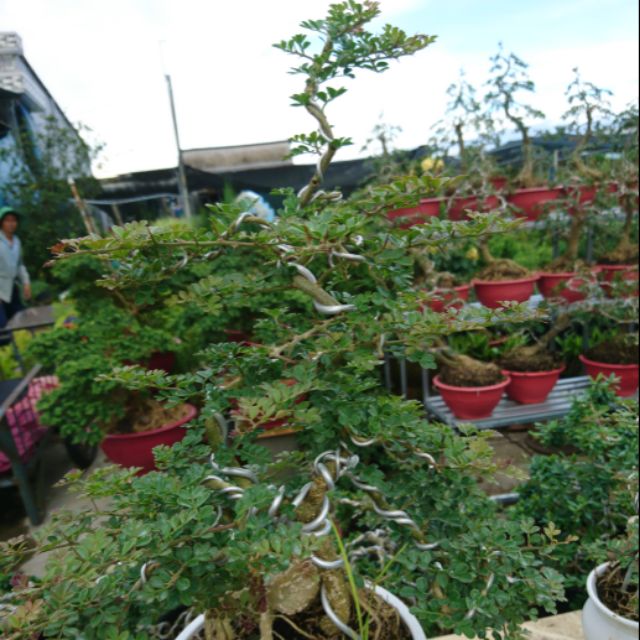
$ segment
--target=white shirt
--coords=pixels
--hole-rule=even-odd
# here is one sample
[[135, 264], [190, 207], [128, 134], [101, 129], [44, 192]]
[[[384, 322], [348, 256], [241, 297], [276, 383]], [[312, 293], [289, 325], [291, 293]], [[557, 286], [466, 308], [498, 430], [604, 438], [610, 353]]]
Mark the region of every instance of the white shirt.
[[10, 302], [12, 295], [14, 285], [17, 279], [22, 285], [29, 284], [30, 281], [28, 273], [22, 262], [22, 257], [21, 244], [19, 238], [14, 235], [11, 241], [0, 230], [0, 300], [6, 302]]

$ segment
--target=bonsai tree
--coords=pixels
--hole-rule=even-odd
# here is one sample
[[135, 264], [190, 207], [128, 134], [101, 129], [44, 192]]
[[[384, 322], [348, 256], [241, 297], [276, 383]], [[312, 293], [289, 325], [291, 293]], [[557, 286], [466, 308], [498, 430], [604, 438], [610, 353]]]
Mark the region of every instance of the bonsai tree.
[[[634, 493], [631, 489], [638, 472], [637, 403], [621, 405], [607, 382], [592, 385], [585, 396], [575, 400], [569, 413], [561, 419], [537, 425], [533, 434], [544, 446], [553, 450], [554, 454], [535, 456], [532, 460], [529, 480], [519, 487], [520, 500], [511, 512], [511, 517], [531, 516], [539, 526], [547, 526], [551, 521], [562, 530], [562, 538], [569, 543], [554, 550], [554, 565], [567, 579], [568, 592], [574, 607], [581, 607], [585, 599], [584, 584], [593, 566], [607, 560], [610, 550], [626, 540], [627, 515], [633, 511]], [[620, 557], [626, 567], [633, 559]]]
[[609, 118], [612, 114], [607, 97], [613, 95], [611, 91], [598, 87], [592, 83], [583, 80], [577, 67], [573, 69], [574, 77], [565, 92], [569, 107], [562, 117], [568, 124], [568, 131], [579, 137], [571, 157], [573, 164], [579, 175], [589, 180], [602, 178], [602, 172], [585, 164], [583, 156], [595, 136], [601, 133], [602, 128], [598, 118]]
[[522, 165], [520, 170], [516, 177], [516, 182], [523, 187], [530, 187], [535, 185], [534, 160], [528, 119], [540, 119], [545, 116], [542, 112], [519, 100], [519, 94], [523, 92], [534, 93], [536, 84], [529, 78], [527, 71], [528, 65], [520, 58], [513, 53], [505, 53], [501, 43], [498, 52], [491, 59], [492, 66], [490, 70], [491, 76], [487, 83], [489, 90], [485, 97], [489, 113], [501, 114], [506, 121], [515, 127], [521, 137]]
[[[278, 621], [309, 636], [301, 623], [325, 638], [339, 637], [342, 623], [367, 638], [367, 626], [384, 631], [384, 607], [362, 594], [363, 578], [383, 583], [411, 603], [428, 632], [503, 633], [506, 638], [522, 638], [519, 624], [532, 615], [532, 605], [551, 612], [562, 595], [561, 576], [544, 565], [557, 537], [553, 526], [543, 533], [527, 520], [517, 522], [497, 517], [497, 506], [480, 489], [475, 477], [489, 475], [494, 468], [485, 435], [462, 438], [449, 428], [425, 420], [422, 406], [386, 392], [381, 383], [385, 352], [432, 368], [442, 336], [498, 322], [519, 321], [529, 316], [518, 309], [452, 318], [422, 310], [420, 295], [412, 287], [417, 249], [440, 250], [456, 239], [473, 239], [511, 227], [494, 214], [462, 224], [441, 220], [403, 230], [387, 221], [386, 210], [407, 203], [435, 180], [412, 177], [376, 187], [347, 201], [321, 190], [322, 176], [340, 144], [327, 124], [326, 104], [345, 90], [324, 83], [362, 69], [383, 70], [388, 61], [425, 47], [433, 38], [408, 35], [387, 25], [376, 35], [366, 25], [378, 15], [377, 4], [348, 1], [331, 6], [326, 18], [302, 23], [316, 38], [298, 35], [277, 45], [300, 58], [305, 90], [293, 98], [318, 121], [319, 130], [295, 137], [303, 148], [319, 150], [317, 173], [299, 194], [287, 191], [278, 217], [272, 224], [231, 206], [213, 208], [209, 230], [157, 229], [141, 223], [125, 225], [108, 237], [71, 239], [58, 248], [58, 260], [90, 255], [121, 265], [99, 284], [114, 289], [145, 288], [176, 270], [176, 251], [196, 272], [199, 266], [208, 274], [165, 299], [166, 306], [229, 307], [227, 318], [261, 292], [270, 294], [254, 317], [251, 340], [236, 343], [212, 339], [193, 362], [193, 370], [173, 377], [126, 367], [101, 377], [135, 392], [152, 388], [167, 405], [189, 400], [201, 408], [199, 420], [180, 444], [156, 452], [158, 471], [136, 478], [131, 471], [101, 470], [84, 484], [91, 498], [108, 497], [112, 502], [73, 516], [63, 516], [40, 538], [44, 549], [57, 550], [43, 585], [18, 595], [5, 634], [11, 640], [39, 632], [60, 638], [89, 630], [95, 638], [151, 638], [160, 623], [174, 623], [182, 608], [205, 615], [205, 633], [216, 640], [276, 639]], [[296, 433], [299, 449], [274, 457], [262, 444], [265, 424], [284, 419]], [[331, 537], [329, 513], [338, 533]]]
[[601, 257], [601, 262], [609, 264], [636, 264], [638, 259], [638, 243], [633, 241], [634, 234], [633, 224], [635, 215], [638, 209], [638, 105], [632, 105], [615, 116], [612, 128], [612, 134], [623, 142], [619, 146], [620, 159], [613, 165], [613, 177], [617, 180], [620, 202], [625, 213], [625, 218], [622, 230], [617, 246], [610, 252]]

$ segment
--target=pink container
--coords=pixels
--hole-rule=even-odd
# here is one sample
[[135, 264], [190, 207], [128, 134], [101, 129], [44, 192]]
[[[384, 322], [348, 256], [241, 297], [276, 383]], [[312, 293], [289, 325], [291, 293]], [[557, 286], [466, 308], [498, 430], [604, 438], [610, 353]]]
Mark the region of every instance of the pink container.
[[493, 210], [499, 207], [500, 201], [497, 196], [489, 195], [480, 201], [477, 196], [471, 196], [460, 198], [454, 198], [451, 203], [448, 210], [448, 218], [453, 221], [458, 221], [467, 219], [466, 211], [470, 210], [474, 212], [479, 211], [485, 212]]
[[514, 280], [496, 281], [486, 281], [476, 280], [473, 282], [476, 295], [479, 301], [485, 306], [492, 308], [498, 308], [502, 307], [504, 302], [524, 302], [528, 300], [534, 292], [535, 283], [538, 281], [539, 275]]
[[585, 299], [587, 295], [577, 290], [587, 282], [584, 277], [576, 277], [577, 274], [573, 272], [566, 272], [564, 273], [541, 273], [537, 285], [540, 292], [545, 298], [561, 297], [570, 303], [580, 301]]
[[507, 395], [513, 400], [521, 404], [536, 404], [544, 402], [555, 386], [559, 378], [560, 374], [565, 370], [564, 366], [554, 370], [539, 372], [519, 372], [503, 370], [503, 374], [510, 377], [510, 382], [506, 389]]
[[472, 420], [481, 419], [490, 417], [510, 382], [508, 375], [504, 381], [495, 385], [480, 387], [460, 387], [448, 385], [442, 382], [437, 375], [434, 379], [434, 386], [439, 390], [443, 400], [457, 418]]
[[161, 445], [170, 446], [182, 440], [186, 434], [185, 425], [197, 416], [197, 408], [187, 403], [188, 413], [179, 420], [158, 429], [139, 433], [125, 434], [108, 434], [100, 446], [109, 460], [124, 467], [142, 467], [141, 475], [155, 469], [155, 464], [152, 451], [154, 447]]
[[388, 219], [393, 220], [400, 218], [406, 219], [399, 225], [402, 228], [408, 228], [415, 225], [424, 223], [430, 218], [439, 216], [442, 203], [445, 202], [445, 198], [428, 198], [420, 201], [420, 203], [417, 207], [401, 208], [387, 212]]
[[617, 395], [621, 397], [628, 397], [634, 395], [638, 388], [639, 384], [639, 364], [621, 365], [602, 363], [591, 360], [580, 354], [579, 358], [585, 368], [587, 375], [595, 380], [601, 374], [607, 378], [614, 374], [620, 381], [615, 386]]
[[507, 202], [515, 208], [515, 215], [526, 218], [532, 221], [537, 220], [545, 211], [549, 209], [548, 203], [558, 200], [563, 196], [564, 192], [561, 187], [549, 188], [538, 188], [520, 189], [507, 196]]
[[439, 299], [432, 299], [427, 302], [430, 309], [438, 313], [442, 313], [451, 308], [461, 308], [468, 299], [470, 290], [470, 285], [463, 285], [449, 289], [436, 289], [429, 293], [437, 295]]

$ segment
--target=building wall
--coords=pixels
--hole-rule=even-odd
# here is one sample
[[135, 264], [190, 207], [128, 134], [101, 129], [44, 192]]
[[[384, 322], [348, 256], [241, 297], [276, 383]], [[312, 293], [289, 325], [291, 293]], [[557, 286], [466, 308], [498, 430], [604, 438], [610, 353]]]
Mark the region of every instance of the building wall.
[[[35, 157], [39, 158], [40, 152], [38, 146], [39, 140], [51, 122], [57, 127], [67, 129], [77, 135], [73, 127], [53, 97], [25, 58], [21, 38], [16, 32], [0, 32], [0, 200], [0, 205], [7, 204], [4, 191], [13, 163], [20, 163], [20, 166], [29, 166], [27, 155], [19, 143], [21, 129], [29, 135]], [[87, 157], [87, 170], [89, 170], [89, 161]]]

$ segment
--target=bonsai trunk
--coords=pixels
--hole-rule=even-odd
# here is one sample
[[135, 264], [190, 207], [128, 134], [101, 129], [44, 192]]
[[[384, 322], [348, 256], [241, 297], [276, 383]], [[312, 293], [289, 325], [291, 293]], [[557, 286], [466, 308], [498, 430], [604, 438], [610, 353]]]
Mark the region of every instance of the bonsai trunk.
[[590, 141], [592, 135], [593, 121], [593, 107], [588, 107], [586, 111], [587, 122], [587, 126], [584, 134], [577, 145], [572, 155], [573, 161], [579, 174], [585, 177], [585, 178], [594, 180], [602, 178], [602, 173], [587, 166], [583, 161], [581, 155], [582, 152], [587, 146]]
[[612, 264], [621, 264], [632, 263], [638, 260], [638, 245], [631, 242], [631, 233], [634, 211], [635, 208], [632, 199], [634, 195], [625, 195], [623, 201], [625, 212], [625, 221], [621, 236], [617, 246], [606, 258]]
[[576, 262], [578, 258], [579, 247], [582, 234], [586, 219], [586, 213], [583, 207], [577, 207], [573, 215], [567, 239], [567, 246], [563, 255], [558, 257], [550, 263], [550, 270], [555, 271], [574, 271]]
[[504, 379], [500, 367], [493, 363], [485, 363], [465, 355], [456, 354], [452, 355], [441, 352], [436, 352], [435, 356], [437, 361], [441, 366], [441, 378], [444, 383], [462, 387], [474, 387], [489, 386], [498, 383]]
[[495, 259], [490, 252], [487, 238], [482, 238], [479, 243], [479, 251], [482, 258], [486, 265], [478, 275], [481, 280], [485, 280], [494, 281], [523, 278], [529, 275], [528, 270], [509, 259]]
[[[503, 366], [508, 369], [510, 368], [509, 363], [516, 363], [514, 369], [521, 370], [525, 370], [527, 365], [531, 365], [532, 369], [541, 370], [554, 367], [556, 363], [553, 357], [550, 353], [549, 349], [554, 339], [570, 326], [571, 322], [571, 318], [569, 314], [560, 315], [548, 332], [537, 341], [535, 345], [518, 347], [506, 354], [502, 359]], [[520, 364], [526, 365], [520, 368]]]
[[457, 122], [454, 127], [456, 135], [458, 147], [460, 161], [462, 166], [464, 167], [464, 157], [466, 149], [463, 134], [463, 123]]

